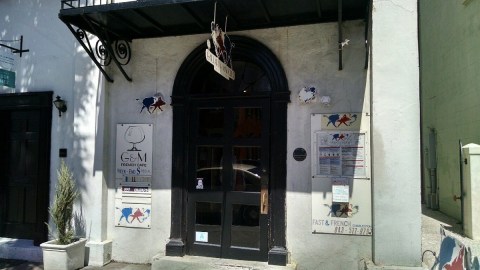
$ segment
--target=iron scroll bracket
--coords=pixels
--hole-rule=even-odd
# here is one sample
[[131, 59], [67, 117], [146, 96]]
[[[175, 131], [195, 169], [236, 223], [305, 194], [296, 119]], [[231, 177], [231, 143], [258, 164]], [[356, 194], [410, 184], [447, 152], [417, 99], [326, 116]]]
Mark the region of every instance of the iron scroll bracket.
[[[131, 50], [129, 41], [119, 38], [113, 39], [109, 37], [107, 33], [102, 33], [99, 28], [94, 26], [94, 24], [84, 18], [91, 30], [88, 32], [86, 30], [79, 28], [75, 28], [70, 24], [64, 21], [64, 22], [68, 28], [103, 75], [108, 82], [112, 82], [114, 81], [105, 70], [105, 66], [109, 66], [113, 61], [127, 81], [132, 81], [131, 77], [126, 72], [123, 67], [129, 63], [131, 58]], [[89, 37], [88, 33], [94, 36], [98, 39], [94, 44]]]

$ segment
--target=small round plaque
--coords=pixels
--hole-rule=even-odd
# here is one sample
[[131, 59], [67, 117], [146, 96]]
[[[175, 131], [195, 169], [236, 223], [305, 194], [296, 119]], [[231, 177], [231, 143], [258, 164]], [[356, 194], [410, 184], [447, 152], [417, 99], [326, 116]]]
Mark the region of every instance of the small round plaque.
[[302, 161], [306, 159], [307, 155], [307, 153], [305, 149], [301, 148], [296, 148], [293, 153], [293, 158], [297, 161]]

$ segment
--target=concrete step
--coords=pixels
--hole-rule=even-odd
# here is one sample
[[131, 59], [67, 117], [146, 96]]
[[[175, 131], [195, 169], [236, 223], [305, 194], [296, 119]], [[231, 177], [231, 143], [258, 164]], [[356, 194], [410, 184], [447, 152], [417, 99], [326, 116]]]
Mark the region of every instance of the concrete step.
[[294, 270], [297, 268], [293, 265], [281, 266], [269, 265], [265, 262], [247, 261], [227, 259], [204, 257], [191, 256], [177, 257], [165, 256], [162, 254], [153, 257], [151, 268], [153, 270], [161, 270], [165, 269], [174, 270]]
[[6, 238], [0, 237], [0, 258], [4, 259], [23, 260], [34, 262], [43, 262], [43, 257], [41, 248], [33, 245], [33, 240], [18, 239]]

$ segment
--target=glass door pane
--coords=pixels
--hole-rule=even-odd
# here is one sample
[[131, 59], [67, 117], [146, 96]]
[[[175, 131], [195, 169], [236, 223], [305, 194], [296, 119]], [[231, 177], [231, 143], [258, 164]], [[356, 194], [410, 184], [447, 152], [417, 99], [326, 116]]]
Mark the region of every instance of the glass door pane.
[[202, 137], [212, 137], [219, 138], [223, 137], [224, 133], [224, 108], [203, 108], [198, 110], [198, 135]]
[[232, 217], [230, 237], [231, 241], [230, 245], [234, 248], [250, 248], [259, 249], [261, 236], [260, 223], [260, 209], [259, 194], [261, 189], [262, 153], [260, 146], [235, 146], [232, 148], [233, 158], [233, 171], [232, 184], [234, 193], [231, 197], [232, 207]]
[[260, 192], [261, 180], [261, 147], [240, 147], [238, 146], [233, 148], [233, 183], [234, 191], [239, 191]]
[[195, 242], [207, 243], [219, 245], [221, 244], [222, 224], [222, 203], [200, 202], [196, 202], [195, 219]]
[[262, 112], [261, 108], [234, 108], [234, 129], [233, 138], [260, 138], [262, 133]]
[[223, 173], [222, 166], [223, 148], [218, 146], [198, 146], [197, 148], [196, 169], [196, 177], [193, 179], [194, 181], [193, 185], [195, 190], [200, 191], [222, 190], [222, 179]]
[[260, 248], [260, 238], [259, 205], [234, 204], [232, 214], [233, 215], [231, 233], [231, 246], [239, 247]]

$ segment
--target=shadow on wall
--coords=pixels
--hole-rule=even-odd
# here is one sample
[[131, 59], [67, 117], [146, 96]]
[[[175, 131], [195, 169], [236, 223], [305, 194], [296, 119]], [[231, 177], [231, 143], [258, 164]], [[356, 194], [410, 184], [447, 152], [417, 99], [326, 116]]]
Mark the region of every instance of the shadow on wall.
[[[78, 180], [77, 184], [80, 194], [80, 199], [74, 219], [77, 235], [89, 238], [87, 227], [91, 226], [85, 218], [83, 209], [83, 205], [89, 201], [95, 192], [92, 193], [92, 189], [96, 189], [96, 184], [91, 184], [94, 182], [99, 182], [103, 181], [102, 174], [96, 176], [96, 172], [103, 172], [103, 143], [104, 137], [103, 133], [104, 127], [104, 96], [103, 79], [101, 74], [81, 45], [76, 41], [73, 57], [75, 59], [74, 78], [72, 100], [75, 104], [74, 109], [74, 120], [72, 124], [71, 135], [71, 146], [72, 152], [70, 156], [74, 164], [74, 169]], [[74, 37], [70, 32], [69, 36]], [[102, 204], [97, 207], [104, 207]]]
[[74, 227], [76, 231], [76, 235], [79, 236], [85, 236], [86, 234], [86, 222], [83, 213], [83, 209], [84, 208], [80, 207], [80, 210], [74, 213], [74, 217], [73, 215], [74, 221]]
[[[67, 162], [71, 167], [77, 181], [77, 187], [81, 195], [75, 206], [82, 206], [89, 182], [98, 166], [94, 164], [102, 160], [102, 154], [96, 156], [93, 141], [103, 141], [103, 134], [97, 135], [103, 128], [103, 114], [97, 112], [104, 109], [100, 106], [103, 96], [101, 85], [102, 81], [96, 67], [69, 30], [58, 18], [59, 6], [60, 1], [2, 0], [0, 4], [0, 40], [17, 40], [22, 34], [24, 39], [23, 48], [31, 50], [20, 57], [15, 54], [16, 92], [27, 92], [51, 90], [67, 101], [68, 111], [58, 118], [56, 109], [52, 106], [52, 146], [50, 170], [50, 199], [53, 199], [54, 189], [57, 181], [56, 170], [59, 166], [58, 148], [68, 148]], [[75, 225], [79, 236], [86, 236], [86, 227], [83, 207], [77, 207], [78, 211], [75, 215]], [[95, 129], [90, 132], [89, 126]], [[12, 44], [15, 48], [17, 43]]]

